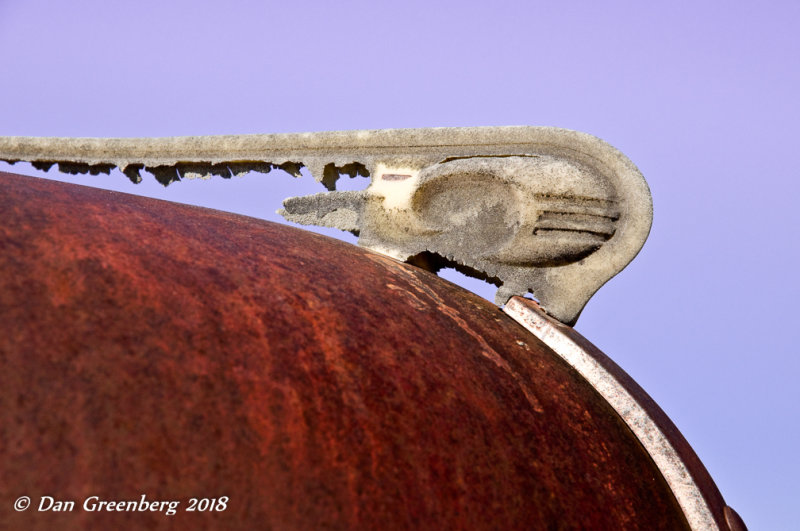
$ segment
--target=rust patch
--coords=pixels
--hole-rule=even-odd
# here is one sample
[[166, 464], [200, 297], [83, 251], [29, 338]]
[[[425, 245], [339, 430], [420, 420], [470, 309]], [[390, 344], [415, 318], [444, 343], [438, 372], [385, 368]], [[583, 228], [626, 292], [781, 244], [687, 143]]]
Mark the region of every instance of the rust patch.
[[520, 327], [491, 304], [427, 272], [318, 235], [241, 216], [33, 178], [0, 174], [0, 403], [0, 478], [0, 501], [10, 504], [22, 494], [80, 500], [95, 493], [114, 499], [187, 499], [194, 496], [229, 496], [228, 510], [216, 513], [185, 513], [168, 518], [158, 513], [0, 513], [0, 527], [23, 529], [139, 528], [314, 529], [374, 528], [537, 529], [558, 528], [681, 529], [687, 524], [653, 462], [612, 409], [577, 374], [532, 335], [519, 345]]

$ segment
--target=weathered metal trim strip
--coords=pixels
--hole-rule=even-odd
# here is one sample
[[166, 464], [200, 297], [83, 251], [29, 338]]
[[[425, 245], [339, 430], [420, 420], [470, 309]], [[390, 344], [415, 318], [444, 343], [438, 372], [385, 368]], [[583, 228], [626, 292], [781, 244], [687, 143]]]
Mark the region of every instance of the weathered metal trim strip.
[[581, 374], [616, 411], [632, 431], [650, 455], [664, 477], [693, 530], [718, 530], [724, 519], [722, 512], [725, 505], [719, 492], [702, 464], [672, 422], [646, 393], [620, 368], [597, 348], [575, 331], [548, 316], [533, 301], [519, 297], [512, 297], [504, 307], [504, 312], [532, 333]]

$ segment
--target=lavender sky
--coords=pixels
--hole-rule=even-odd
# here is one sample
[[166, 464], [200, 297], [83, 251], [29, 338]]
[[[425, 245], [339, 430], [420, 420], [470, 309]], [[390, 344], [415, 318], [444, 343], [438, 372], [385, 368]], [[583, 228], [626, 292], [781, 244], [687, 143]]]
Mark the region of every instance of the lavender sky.
[[[551, 125], [589, 132], [613, 144], [636, 163], [650, 184], [656, 210], [652, 232], [639, 257], [590, 301], [576, 328], [638, 380], [675, 422], [706, 465], [727, 500], [753, 529], [797, 529], [800, 428], [798, 372], [798, 200], [797, 125], [800, 121], [800, 1], [543, 2], [407, 2], [105, 1], [0, 0], [0, 135], [81, 136], [154, 136], [281, 132], [437, 126]], [[164, 189], [151, 178], [136, 187], [120, 175], [72, 177], [38, 172], [22, 164], [2, 169], [216, 208], [274, 220], [282, 198], [324, 190], [307, 176], [296, 181], [280, 172], [223, 180], [181, 182]], [[471, 283], [485, 297], [491, 289]]]

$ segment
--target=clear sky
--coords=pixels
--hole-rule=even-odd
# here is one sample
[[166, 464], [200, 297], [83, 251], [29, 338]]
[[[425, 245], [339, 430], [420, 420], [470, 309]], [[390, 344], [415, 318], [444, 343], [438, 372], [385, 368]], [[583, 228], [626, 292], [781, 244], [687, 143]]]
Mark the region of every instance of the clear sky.
[[[591, 300], [576, 327], [634, 377], [676, 423], [710, 471], [726, 499], [753, 529], [797, 529], [800, 430], [797, 329], [799, 211], [797, 147], [800, 113], [800, 1], [543, 2], [209, 1], [0, 0], [0, 135], [85, 136], [154, 136], [281, 132], [402, 127], [500, 125], [551, 125], [589, 132], [613, 144], [636, 163], [650, 183], [655, 207], [653, 231], [638, 258]], [[283, 197], [324, 190], [307, 176], [295, 182], [279, 172], [230, 180], [186, 181], [163, 188], [151, 178], [136, 187], [120, 175], [70, 177], [50, 172], [47, 177], [208, 206], [273, 220]], [[24, 164], [0, 169], [42, 175]]]

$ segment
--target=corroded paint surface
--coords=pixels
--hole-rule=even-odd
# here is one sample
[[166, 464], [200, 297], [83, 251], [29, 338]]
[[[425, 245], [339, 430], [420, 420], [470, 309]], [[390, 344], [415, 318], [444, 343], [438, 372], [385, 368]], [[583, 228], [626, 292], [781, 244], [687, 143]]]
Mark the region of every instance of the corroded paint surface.
[[[219, 212], [2, 173], [0, 183], [0, 443], [0, 528], [130, 527], [311, 529], [322, 528], [536, 529], [541, 528], [676, 529], [686, 526], [679, 508], [649, 457], [608, 404], [543, 344], [486, 301], [428, 273], [347, 244], [288, 227]], [[80, 501], [93, 494], [111, 500], [183, 500], [179, 513], [58, 513], [12, 512], [11, 505], [22, 494]], [[230, 497], [225, 513], [183, 513], [189, 497]]]

